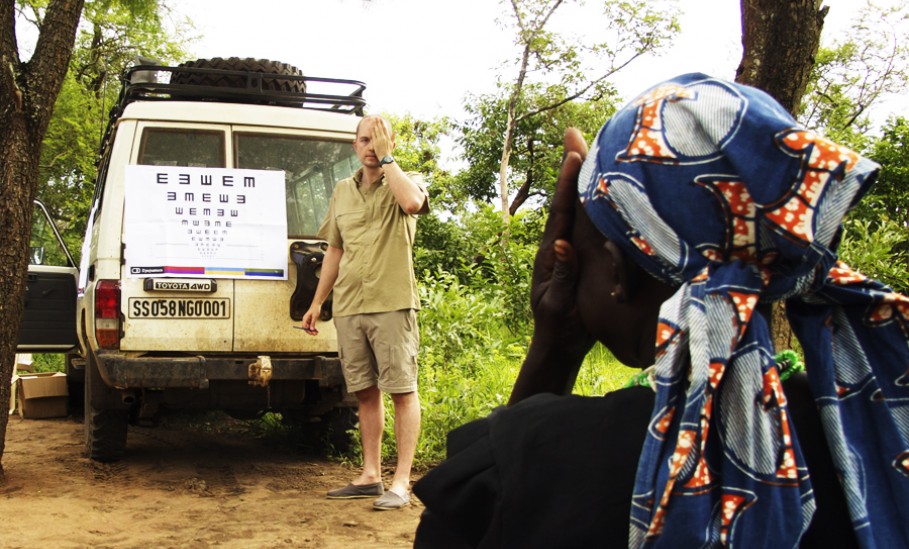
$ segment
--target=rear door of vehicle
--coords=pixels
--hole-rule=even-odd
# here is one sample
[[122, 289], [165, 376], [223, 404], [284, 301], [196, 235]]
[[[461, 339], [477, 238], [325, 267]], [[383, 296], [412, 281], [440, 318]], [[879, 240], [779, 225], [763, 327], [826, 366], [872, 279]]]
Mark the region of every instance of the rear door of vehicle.
[[[124, 351], [203, 352], [229, 352], [232, 346], [233, 330], [233, 281], [228, 279], [152, 276], [148, 277], [130, 276], [124, 267], [120, 283], [123, 314], [123, 335], [120, 341], [120, 349]], [[196, 124], [153, 122], [139, 122], [130, 163], [145, 166], [209, 168], [224, 168], [229, 166], [229, 126], [216, 124]], [[126, 180], [126, 199], [130, 200], [130, 181]], [[124, 220], [124, 226], [128, 227], [129, 220]]]
[[304, 134], [300, 132], [235, 127], [233, 134], [235, 167], [244, 169], [281, 170], [285, 175], [287, 225], [288, 279], [280, 281], [235, 280], [235, 319], [234, 350], [245, 352], [324, 352], [336, 350], [336, 338], [332, 322], [321, 322], [319, 337], [312, 337], [294, 328], [313, 297], [309, 289], [313, 289], [319, 273], [318, 265], [323, 247], [316, 237], [327, 210], [332, 191], [336, 182], [351, 175], [360, 165], [352, 146], [350, 136]]
[[36, 201], [34, 207], [29, 253], [29, 259], [23, 317], [17, 349], [19, 353], [40, 352], [66, 352], [76, 346], [76, 297], [78, 270], [61, 237], [43, 204]]
[[[139, 124], [132, 162], [139, 165], [229, 168], [283, 171], [285, 178], [287, 229], [287, 276], [285, 280], [246, 280], [225, 278], [131, 277], [125, 274], [121, 281], [123, 307], [126, 311], [120, 349], [126, 351], [161, 351], [270, 353], [332, 352], [337, 348], [332, 322], [323, 323], [318, 337], [312, 337], [292, 328], [299, 320], [301, 303], [308, 307], [311, 296], [301, 299], [297, 273], [300, 268], [293, 260], [292, 250], [319, 251], [324, 247], [316, 235], [324, 217], [335, 182], [350, 175], [360, 165], [351, 146], [352, 137], [345, 134], [307, 132], [283, 129], [203, 124], [145, 122]], [[291, 300], [297, 295], [296, 314], [292, 310]]]

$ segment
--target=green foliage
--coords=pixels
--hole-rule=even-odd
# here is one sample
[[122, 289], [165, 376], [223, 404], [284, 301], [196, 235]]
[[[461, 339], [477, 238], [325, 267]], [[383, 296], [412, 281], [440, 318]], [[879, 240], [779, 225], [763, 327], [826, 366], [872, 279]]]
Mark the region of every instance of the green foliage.
[[31, 372], [65, 372], [65, 355], [56, 353], [41, 354], [32, 354]]
[[889, 120], [883, 129], [883, 134], [871, 147], [871, 157], [882, 165], [877, 181], [870, 188], [867, 194], [851, 214], [845, 225], [846, 229], [844, 238], [840, 248], [840, 255], [849, 265], [866, 275], [886, 283], [899, 292], [906, 293], [909, 289], [909, 208], [909, 121], [900, 116]]
[[575, 383], [573, 393], [588, 396], [600, 396], [624, 387], [634, 375], [640, 373], [640, 370], [630, 368], [623, 365], [612, 356], [611, 352], [598, 342], [585, 358]]
[[404, 171], [417, 171], [427, 177], [427, 185], [431, 187], [434, 179], [445, 175], [438, 163], [441, 152], [440, 142], [450, 131], [450, 122], [446, 117], [430, 120], [421, 120], [408, 113], [402, 116], [397, 116], [393, 114], [383, 113], [384, 117], [391, 123], [395, 134], [395, 159]]
[[445, 215], [433, 209], [429, 214], [419, 217], [414, 252], [415, 271], [422, 276], [431, 276], [437, 273], [457, 273], [472, 262], [476, 249], [471, 247], [465, 240], [464, 229], [455, 223], [442, 219], [441, 215]]
[[[513, 214], [530, 199], [539, 196], [546, 201], [554, 181], [551, 171], [557, 169], [562, 135], [566, 127], [583, 125], [586, 119], [573, 109], [605, 109], [609, 113], [618, 93], [610, 78], [640, 56], [659, 51], [679, 29], [671, 0], [641, 3], [606, 0], [589, 4], [579, 1], [545, 0], [501, 3], [511, 8], [504, 19], [507, 30], [513, 33], [516, 50], [512, 59], [506, 62], [499, 77], [499, 88], [497, 94], [470, 100], [465, 108], [473, 117], [463, 128], [462, 143], [470, 169], [456, 180], [462, 195], [486, 202], [498, 194], [505, 218]], [[594, 131], [607, 117], [598, 116]], [[579, 33], [580, 28], [593, 30]]]
[[495, 288], [503, 301], [502, 317], [505, 324], [514, 334], [529, 332], [531, 315], [529, 302], [532, 268], [543, 226], [537, 212], [520, 212], [509, 220], [508, 227], [492, 240], [487, 241], [477, 268], [472, 273], [474, 277], [473, 286], [485, 285]]
[[529, 282], [533, 261], [542, 232], [544, 219], [540, 210], [521, 211], [506, 224], [495, 210], [487, 204], [474, 204], [456, 214], [447, 213], [445, 221], [437, 214], [426, 216], [419, 222], [415, 252], [416, 271], [420, 277], [430, 279], [444, 273], [453, 277], [464, 286], [484, 289], [488, 297], [502, 300], [501, 316], [506, 326], [515, 333], [525, 332], [530, 319], [529, 300]]
[[[494, 209], [485, 204], [470, 212], [465, 212], [459, 217], [443, 222], [436, 218], [428, 218], [432, 233], [419, 238], [415, 252], [421, 284], [436, 288], [436, 293], [425, 294], [422, 299], [431, 307], [439, 299], [438, 288], [445, 288], [463, 298], [473, 291], [480, 302], [463, 304], [471, 311], [489, 311], [513, 335], [529, 333], [529, 285], [533, 264], [544, 221], [539, 211], [530, 211], [514, 217], [506, 224]], [[445, 242], [456, 244], [447, 248], [435, 247]], [[456, 316], [463, 315], [461, 311], [453, 310], [445, 313]]]
[[870, 156], [882, 166], [878, 179], [869, 191], [866, 201], [876, 206], [870, 215], [880, 215], [882, 210], [892, 219], [905, 227], [909, 226], [909, 120], [903, 117], [890, 118], [883, 128], [883, 136], [873, 144]]
[[851, 267], [870, 277], [881, 281], [900, 293], [909, 293], [909, 239], [906, 234], [906, 226], [884, 216], [875, 221], [859, 218], [847, 220], [845, 224], [846, 230], [840, 248], [840, 257]]
[[[544, 88], [537, 85], [526, 87], [518, 109], [522, 112], [539, 111], [537, 115], [522, 117], [516, 121], [512, 153], [510, 157], [509, 187], [517, 190], [520, 204], [547, 205], [556, 181], [561, 157], [564, 132], [570, 126], [581, 130], [587, 140], [592, 140], [599, 128], [615, 110], [614, 102], [608, 100], [567, 102], [557, 108], [545, 109], [546, 105], [556, 102], [567, 93], [561, 84]], [[459, 128], [458, 142], [464, 150], [464, 158], [469, 166], [454, 178], [455, 195], [483, 202], [492, 202], [499, 192], [497, 179], [504, 145], [502, 138], [507, 124], [506, 100], [501, 94], [470, 97], [464, 107], [469, 117]]]
[[885, 8], [869, 2], [861, 11], [859, 19], [853, 26], [849, 34], [838, 40], [829, 48], [821, 48], [817, 54], [809, 85], [802, 101], [800, 121], [810, 128], [823, 129], [827, 136], [837, 142], [859, 151], [865, 150], [871, 125], [867, 111], [881, 96], [905, 93], [909, 80], [909, 47], [905, 39], [909, 22], [909, 6], [901, 5]]
[[[182, 24], [172, 31], [164, 22], [170, 11], [165, 4], [152, 0], [96, 0], [86, 2], [83, 12], [68, 73], [56, 102], [53, 115], [42, 145], [38, 196], [47, 207], [70, 249], [78, 261], [96, 174], [96, 159], [108, 112], [120, 90], [119, 75], [141, 55], [167, 63], [185, 57], [187, 24]], [[47, 2], [39, 0], [18, 0], [17, 4], [25, 19], [40, 26]]]
[[453, 275], [446, 273], [433, 274], [426, 273], [420, 285], [422, 310], [420, 314], [420, 321], [424, 328], [421, 332], [421, 345], [424, 350], [421, 356], [421, 363], [433, 369], [445, 371], [460, 366], [468, 367], [464, 373], [469, 374], [477, 362], [482, 360], [488, 351], [497, 345], [500, 333], [503, 299], [491, 291], [476, 291], [461, 284]]

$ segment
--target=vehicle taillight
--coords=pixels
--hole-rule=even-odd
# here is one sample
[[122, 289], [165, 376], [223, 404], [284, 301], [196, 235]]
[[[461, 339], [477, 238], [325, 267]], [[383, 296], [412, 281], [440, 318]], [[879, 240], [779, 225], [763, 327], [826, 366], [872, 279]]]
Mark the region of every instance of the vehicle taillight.
[[95, 334], [99, 347], [103, 349], [118, 349], [120, 337], [120, 308], [121, 294], [119, 280], [102, 280], [97, 283], [95, 290]]

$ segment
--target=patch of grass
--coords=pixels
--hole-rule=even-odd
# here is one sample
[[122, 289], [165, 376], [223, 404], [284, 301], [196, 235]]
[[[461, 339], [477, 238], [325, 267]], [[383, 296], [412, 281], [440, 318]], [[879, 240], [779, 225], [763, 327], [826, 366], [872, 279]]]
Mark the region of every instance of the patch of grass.
[[613, 357], [610, 351], [597, 342], [586, 358], [578, 374], [573, 393], [586, 396], [600, 396], [624, 387], [634, 374], [640, 373], [638, 369], [627, 367]]

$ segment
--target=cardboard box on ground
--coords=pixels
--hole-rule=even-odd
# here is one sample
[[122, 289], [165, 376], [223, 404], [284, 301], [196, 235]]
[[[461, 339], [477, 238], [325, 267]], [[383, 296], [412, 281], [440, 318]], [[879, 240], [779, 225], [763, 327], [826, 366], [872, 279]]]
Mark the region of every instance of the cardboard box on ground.
[[13, 415], [17, 409], [17, 399], [18, 373], [25, 371], [29, 373], [32, 369], [32, 354], [28, 353], [17, 353], [15, 356], [15, 363], [12, 375], [11, 386], [11, 390], [9, 404], [9, 415]]
[[34, 373], [24, 371], [23, 367], [27, 368], [28, 364], [20, 364], [17, 359], [17, 367], [19, 371], [13, 375], [10, 405], [10, 413], [17, 409], [21, 417], [25, 419], [34, 419], [58, 417], [65, 417], [68, 413], [68, 392], [66, 374], [58, 372]]

